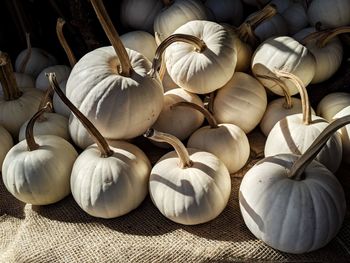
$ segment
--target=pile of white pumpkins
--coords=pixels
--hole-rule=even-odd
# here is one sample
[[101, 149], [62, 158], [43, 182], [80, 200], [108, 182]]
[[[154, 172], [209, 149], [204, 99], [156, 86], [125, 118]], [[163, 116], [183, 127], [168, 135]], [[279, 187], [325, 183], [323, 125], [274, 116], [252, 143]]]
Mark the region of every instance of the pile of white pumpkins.
[[[165, 217], [179, 224], [193, 225], [207, 222], [217, 217], [225, 208], [232, 192], [230, 175], [246, 165], [250, 152], [250, 146], [246, 134], [259, 126], [266, 136], [265, 157], [246, 173], [242, 181], [239, 193], [240, 209], [246, 225], [255, 236], [274, 248], [291, 253], [303, 253], [322, 248], [337, 234], [345, 217], [346, 207], [344, 192], [335, 175], [341, 161], [350, 162], [350, 125], [350, 93], [334, 93], [327, 96], [318, 105], [316, 115], [309, 102], [307, 91], [308, 84], [324, 82], [338, 70], [343, 59], [343, 46], [337, 35], [350, 32], [350, 0], [319, 0], [307, 1], [275, 0], [271, 1], [237, 0], [124, 0], [121, 5], [121, 20], [126, 27], [135, 29], [119, 37], [101, 0], [90, 0], [95, 12], [112, 45], [93, 50], [76, 62], [62, 31], [64, 21], [58, 19], [57, 28], [59, 39], [69, 58], [72, 68], [58, 64], [54, 57], [41, 49], [32, 47], [28, 36], [28, 46], [16, 59], [14, 73], [8, 54], [0, 52], [1, 81], [0, 106], [0, 164], [3, 182], [10, 193], [18, 199], [29, 204], [42, 205], [55, 203], [71, 193], [79, 206], [87, 213], [95, 217], [112, 218], [124, 215], [138, 207], [148, 193], [154, 204]], [[159, 147], [174, 147], [152, 167], [147, 156], [129, 140], [142, 135]], [[258, 11], [244, 18], [243, 9], [247, 5], [255, 5]], [[268, 102], [267, 91], [282, 97]], [[186, 147], [181, 141], [187, 141]]]

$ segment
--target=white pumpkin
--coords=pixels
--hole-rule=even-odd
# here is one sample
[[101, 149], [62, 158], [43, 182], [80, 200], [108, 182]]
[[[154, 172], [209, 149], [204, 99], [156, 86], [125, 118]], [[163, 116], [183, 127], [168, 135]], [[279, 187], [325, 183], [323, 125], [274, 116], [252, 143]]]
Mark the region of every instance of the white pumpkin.
[[13, 140], [11, 135], [4, 127], [0, 125], [0, 173], [3, 161], [6, 155], [13, 145]]
[[1, 74], [0, 79], [2, 86], [3, 91], [3, 95], [0, 99], [0, 124], [4, 126], [12, 135], [13, 137], [17, 138], [21, 125], [33, 115], [37, 110], [39, 106], [43, 94], [40, 90], [33, 88], [23, 88], [19, 89], [14, 76], [12, 67], [11, 62], [9, 56], [5, 53], [0, 52], [0, 68]]
[[154, 166], [151, 172], [149, 183], [149, 191], [152, 202], [165, 217], [177, 223], [187, 225], [193, 225], [207, 222], [215, 218], [223, 211], [227, 204], [231, 191], [231, 184], [229, 172], [223, 163], [213, 154], [195, 149], [186, 149], [180, 141], [173, 136], [158, 132], [154, 130], [148, 130], [145, 136], [149, 138], [157, 141], [170, 143], [175, 149], [175, 151], [170, 152], [163, 156]]
[[204, 116], [199, 112], [193, 109], [186, 108], [182, 107], [171, 107], [176, 103], [185, 101], [195, 103], [196, 105], [203, 106], [202, 100], [196, 95], [179, 88], [168, 91], [164, 95], [164, 99], [163, 108], [156, 121], [152, 127], [157, 130], [163, 132], [171, 134], [178, 138], [179, 140], [183, 140], [187, 138], [196, 130], [202, 125], [204, 120]]
[[350, 106], [350, 94], [345, 92], [334, 92], [325, 96], [319, 103], [317, 107], [317, 115], [322, 117], [328, 121], [329, 122], [333, 121], [334, 114], [335, 116], [338, 112], [347, 107]]
[[[276, 78], [275, 74], [272, 72], [275, 70], [283, 70], [291, 73], [301, 79], [306, 87], [312, 80], [315, 74], [315, 70], [316, 64], [315, 59], [308, 49], [292, 38], [287, 36], [283, 36], [281, 37], [274, 37], [267, 40], [258, 47], [253, 55], [252, 62], [252, 71], [254, 75], [269, 76]], [[271, 80], [257, 77], [265, 87], [277, 94], [282, 96], [283, 94], [281, 87]], [[284, 80], [285, 84], [288, 88], [291, 95], [298, 93], [298, 89], [293, 84], [290, 80]]]
[[311, 25], [315, 26], [320, 21], [323, 27], [331, 28], [348, 25], [350, 24], [350, 0], [335, 0], [331, 1], [327, 0], [313, 0], [310, 5], [308, 9], [308, 17]]
[[73, 164], [78, 154], [72, 145], [62, 138], [52, 135], [43, 135], [34, 137], [33, 132], [33, 125], [37, 118], [47, 109], [43, 108], [30, 119], [26, 133], [26, 139], [20, 142], [9, 151], [4, 160], [2, 168], [2, 177], [7, 190], [15, 197], [23, 202], [35, 205], [43, 205], [55, 203], [67, 196], [70, 192], [69, 180]]
[[[175, 36], [168, 38], [158, 50], [159, 55], [158, 58], [160, 60], [162, 52], [166, 49], [164, 58], [167, 70], [170, 76], [175, 83], [182, 88], [192, 93], [201, 94], [209, 93], [225, 85], [231, 78], [235, 70], [237, 55], [234, 38], [224, 27], [216, 23], [207, 21], [191, 21], [179, 28], [174, 32]], [[184, 41], [189, 43], [172, 43], [177, 41]], [[180, 38], [177, 34], [181, 34]]]
[[[347, 163], [348, 164], [350, 164], [350, 125], [348, 125], [339, 130], [340, 137], [341, 137], [343, 153], [343, 161]], [[348, 106], [347, 106], [334, 115], [332, 119], [334, 120], [337, 119], [350, 115], [350, 106], [348, 103]]]
[[47, 90], [50, 86], [48, 80], [46, 76], [46, 74], [54, 71], [57, 77], [57, 81], [60, 83], [67, 80], [70, 74], [71, 70], [71, 68], [65, 65], [55, 65], [46, 68], [42, 70], [36, 79], [35, 85], [37, 89], [39, 89], [43, 91]]
[[214, 16], [216, 22], [222, 22], [229, 23], [235, 26], [236, 26], [240, 25], [243, 20], [243, 6], [241, 0], [206, 0], [205, 2], [205, 6], [209, 8], [212, 12]]
[[168, 3], [157, 15], [154, 20], [154, 31], [161, 42], [169, 36], [176, 30], [181, 26], [185, 24], [190, 21], [197, 20], [207, 20], [207, 13], [204, 5], [200, 1], [194, 0], [175, 0], [171, 1], [165, 1]]
[[142, 54], [143, 55], [152, 62], [153, 58], [154, 58], [157, 47], [157, 45], [155, 41], [155, 38], [150, 33], [143, 31], [131, 31], [120, 36], [120, 38], [122, 42], [125, 47], [136, 51]]
[[[59, 114], [66, 117], [67, 118], [69, 118], [71, 113], [69, 109], [61, 100], [56, 93], [54, 93], [53, 98], [53, 103], [54, 111]], [[67, 80], [60, 82], [59, 85], [60, 89], [65, 93], [66, 93], [66, 86]]]
[[245, 165], [250, 155], [250, 145], [247, 136], [241, 128], [232, 124], [217, 124], [217, 122], [213, 115], [205, 108], [189, 102], [180, 102], [173, 105], [177, 107], [183, 106], [195, 109], [202, 113], [210, 125], [202, 127], [191, 134], [186, 147], [198, 149], [209, 152], [217, 156], [225, 165], [230, 173], [235, 173]]
[[[266, 157], [286, 153], [290, 153], [299, 155], [305, 152], [324, 129], [328, 126], [328, 122], [322, 118], [312, 115], [311, 114], [307, 93], [300, 79], [299, 79], [287, 72], [276, 72], [279, 76], [290, 79], [295, 82], [296, 86], [300, 91], [302, 102], [303, 114], [296, 114], [288, 116], [277, 122], [270, 132], [267, 138], [264, 151]], [[326, 145], [318, 155], [316, 160], [320, 162], [332, 172], [335, 172], [338, 168], [341, 162], [342, 150], [341, 140], [338, 134], [334, 134], [329, 140]]]
[[267, 103], [267, 98], [265, 89], [255, 78], [245, 73], [240, 72], [236, 72], [228, 83], [220, 89], [218, 90], [213, 103], [213, 115], [219, 123], [230, 123], [238, 126], [246, 133], [248, 133], [254, 129], [259, 123], [266, 109]]
[[120, 13], [120, 18], [122, 23], [125, 27], [130, 28], [136, 30], [144, 30], [153, 33], [153, 26], [155, 17], [162, 8], [162, 2], [158, 0], [123, 0], [121, 4]]
[[[152, 77], [147, 74], [151, 68], [151, 63], [142, 55], [135, 51], [124, 48], [104, 8], [102, 9], [100, 1], [92, 1], [96, 12], [114, 47], [102, 47], [88, 53], [79, 60], [72, 70], [66, 86], [66, 96], [87, 116], [106, 138], [113, 139], [126, 139], [135, 137], [141, 134], [151, 126], [156, 120], [162, 108], [163, 100], [163, 90], [158, 76]], [[74, 142], [79, 141], [80, 134], [75, 130], [70, 129], [72, 138]]]

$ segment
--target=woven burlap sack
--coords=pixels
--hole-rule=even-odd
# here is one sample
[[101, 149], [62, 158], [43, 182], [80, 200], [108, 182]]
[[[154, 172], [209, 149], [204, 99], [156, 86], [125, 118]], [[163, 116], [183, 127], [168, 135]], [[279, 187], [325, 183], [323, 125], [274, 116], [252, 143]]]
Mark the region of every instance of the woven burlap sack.
[[[262, 155], [262, 144], [261, 137], [254, 135], [250, 137], [252, 148], [250, 163], [239, 173], [232, 175], [232, 192], [228, 205], [220, 216], [208, 223], [195, 226], [182, 226], [164, 218], [152, 203], [149, 196], [137, 209], [126, 215], [115, 219], [104, 220], [91, 217], [82, 211], [77, 205], [71, 196], [55, 204], [47, 206], [38, 206], [26, 205], [18, 201], [9, 194], [2, 183], [0, 183], [0, 262], [134, 262], [350, 262], [350, 218], [348, 212], [343, 226], [338, 236], [325, 247], [312, 253], [297, 255], [283, 253], [269, 247], [254, 237], [246, 227], [240, 214], [238, 202], [238, 191], [241, 180], [245, 173]], [[346, 176], [349, 167], [341, 167], [339, 177], [344, 186], [348, 201], [349, 197], [350, 181]], [[152, 155], [152, 150], [148, 150], [148, 154]]]

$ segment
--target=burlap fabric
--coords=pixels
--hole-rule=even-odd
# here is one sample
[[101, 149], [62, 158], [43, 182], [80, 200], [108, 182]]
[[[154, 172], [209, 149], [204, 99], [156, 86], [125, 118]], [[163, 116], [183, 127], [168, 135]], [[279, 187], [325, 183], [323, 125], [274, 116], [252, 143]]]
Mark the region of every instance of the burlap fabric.
[[[172, 222], [163, 217], [153, 205], [149, 197], [137, 209], [122, 217], [114, 219], [104, 220], [91, 217], [84, 213], [76, 204], [71, 196], [55, 204], [47, 206], [38, 206], [26, 205], [18, 201], [8, 193], [1, 181], [0, 186], [0, 262], [229, 262], [254, 262], [258, 261], [275, 262], [350, 262], [350, 218], [348, 212], [340, 233], [329, 245], [317, 251], [311, 253], [300, 255], [287, 254], [274, 250], [255, 238], [246, 227], [240, 214], [238, 203], [238, 191], [242, 176], [260, 158], [263, 142], [253, 134], [250, 138], [252, 145], [252, 157], [248, 166], [236, 174], [232, 175], [232, 193], [227, 207], [219, 217], [208, 223], [195, 226], [183, 226]], [[346, 179], [349, 167], [342, 166], [338, 174], [340, 180], [344, 186], [349, 201], [350, 180]]]

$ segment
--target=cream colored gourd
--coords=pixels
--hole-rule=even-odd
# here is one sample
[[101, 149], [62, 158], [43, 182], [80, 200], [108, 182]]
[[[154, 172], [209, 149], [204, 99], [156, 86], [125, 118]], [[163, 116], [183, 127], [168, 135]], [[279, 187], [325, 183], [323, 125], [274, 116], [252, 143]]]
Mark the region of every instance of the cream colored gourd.
[[220, 23], [222, 22], [229, 23], [235, 26], [236, 26], [240, 25], [243, 20], [243, 6], [241, 0], [208, 0], [206, 1], [205, 2], [205, 6], [209, 8], [212, 12], [214, 16], [215, 20], [215, 21]]
[[314, 55], [316, 62], [315, 74], [311, 82], [312, 84], [316, 84], [324, 81], [330, 78], [339, 68], [342, 62], [343, 56], [343, 49], [342, 44], [337, 35], [350, 32], [350, 27], [342, 27], [338, 28], [316, 32], [310, 34], [303, 39], [303, 42], [313, 55]]
[[13, 137], [17, 138], [21, 125], [33, 115], [37, 110], [39, 106], [43, 94], [40, 90], [33, 88], [23, 88], [19, 89], [14, 76], [12, 67], [11, 62], [9, 57], [6, 53], [0, 52], [0, 79], [2, 86], [3, 91], [3, 95], [0, 99], [0, 125], [2, 125], [10, 132]]
[[60, 83], [64, 81], [67, 81], [71, 71], [71, 68], [65, 65], [55, 65], [46, 68], [42, 70], [36, 79], [35, 85], [37, 89], [39, 89], [43, 91], [46, 91], [50, 86], [47, 79], [46, 74], [51, 72], [55, 72], [57, 79], [58, 82]]
[[172, 34], [180, 27], [190, 21], [197, 20], [207, 20], [207, 14], [205, 6], [199, 1], [195, 0], [163, 0], [165, 6], [157, 15], [154, 20], [154, 30], [157, 34], [157, 41], [161, 42]]
[[54, 75], [50, 73], [49, 78], [50, 83], [64, 103], [69, 107], [77, 118], [81, 121], [96, 143], [84, 150], [79, 156], [75, 162], [72, 171], [70, 184], [73, 197], [80, 207], [87, 213], [93, 216], [103, 218], [114, 218], [125, 214], [136, 208], [144, 199], [148, 192], [148, 182], [151, 166], [147, 156], [137, 147], [129, 143], [121, 141], [116, 141], [110, 142], [110, 147], [107, 142], [89, 120], [71, 103], [60, 89]]
[[132, 31], [124, 34], [120, 36], [120, 39], [125, 47], [127, 48], [138, 52], [145, 56], [148, 60], [152, 62], [153, 58], [154, 58], [157, 47], [154, 36], [147, 32], [143, 31]]
[[62, 138], [52, 135], [43, 135], [34, 137], [33, 132], [33, 127], [35, 120], [47, 109], [45, 107], [35, 114], [28, 124], [26, 134], [26, 139], [20, 142], [9, 151], [4, 160], [2, 168], [2, 179], [7, 189], [14, 197], [23, 202], [35, 205], [45, 205], [55, 203], [70, 194], [70, 177], [73, 164], [78, 154], [72, 145]]
[[250, 145], [247, 136], [241, 128], [235, 125], [222, 123], [223, 124], [218, 124], [213, 115], [206, 109], [195, 104], [186, 102], [180, 102], [174, 105], [177, 107], [183, 106], [193, 108], [201, 112], [206, 118], [209, 124], [210, 125], [202, 127], [191, 134], [186, 147], [198, 149], [212, 153], [220, 159], [225, 165], [230, 173], [234, 173], [241, 169], [246, 163], [250, 154]]
[[[179, 88], [168, 91], [164, 95], [164, 99], [163, 108], [156, 121], [152, 127], [157, 130], [162, 132], [171, 134], [178, 138], [179, 140], [183, 140], [187, 138], [196, 130], [202, 125], [204, 120], [204, 116], [199, 112], [193, 109], [185, 108], [171, 107], [176, 103], [185, 101], [194, 103], [199, 106], [203, 106], [202, 100], [196, 95]], [[166, 146], [169, 144], [165, 144]]]
[[308, 16], [310, 24], [314, 26], [319, 22], [321, 23], [323, 27], [332, 28], [341, 26], [345, 26], [350, 24], [350, 0], [331, 0], [333, 1], [325, 0], [313, 0], [310, 4], [308, 11]]
[[200, 21], [190, 21], [176, 30], [173, 35], [166, 39], [157, 49], [156, 62], [153, 66], [154, 71], [157, 69], [161, 62], [162, 53], [165, 51], [164, 57], [167, 70], [170, 76], [175, 83], [182, 88], [192, 93], [201, 94], [209, 93], [225, 85], [231, 78], [235, 70], [237, 55], [233, 36], [222, 26], [216, 23], [207, 21]]
[[13, 140], [11, 135], [4, 127], [0, 125], [0, 173], [3, 162], [4, 159], [9, 150], [12, 148], [13, 144]]
[[[343, 154], [343, 158], [342, 160], [348, 164], [350, 164], [350, 125], [345, 125], [347, 126], [342, 127], [338, 132], [340, 135], [342, 143]], [[350, 105], [342, 109], [337, 113], [334, 115], [332, 119], [334, 120], [350, 115]]]
[[316, 155], [327, 141], [330, 134], [324, 133], [330, 131], [328, 126], [307, 151], [300, 157], [290, 154], [282, 154], [265, 158], [259, 162], [245, 174], [239, 189], [239, 199], [240, 209], [245, 223], [248, 228], [256, 237], [275, 249], [285, 252], [297, 254], [310, 252], [323, 247], [333, 239], [341, 228], [346, 212], [346, 202], [343, 188], [335, 176], [325, 166], [313, 160]]
[[[152, 77], [147, 74], [151, 68], [151, 63], [142, 55], [135, 51], [124, 48], [101, 1], [92, 1], [96, 13], [113, 46], [99, 48], [86, 54], [75, 65], [67, 82], [66, 89], [66, 95], [93, 124], [97, 127], [104, 137], [111, 139], [127, 139], [137, 137], [154, 124], [162, 108], [163, 100], [163, 90], [158, 76]], [[84, 141], [83, 135], [79, 134], [79, 129], [74, 129], [70, 128], [71, 135], [73, 142]], [[69, 125], [73, 125], [82, 126], [75, 117]]]
[[336, 114], [343, 109], [349, 106], [350, 106], [350, 94], [345, 92], [334, 92], [325, 96], [319, 103], [317, 107], [317, 115], [322, 117], [328, 121], [329, 122], [331, 122]]
[[120, 18], [122, 23], [126, 28], [130, 28], [134, 30], [142, 30], [150, 32], [148, 33], [153, 33], [153, 26], [155, 17], [161, 10], [163, 6], [161, 1], [157, 0], [123, 0], [121, 4], [120, 13]]
[[43, 49], [31, 47], [30, 39], [28, 34], [26, 34], [27, 44], [27, 49], [20, 52], [16, 59], [15, 64], [15, 71], [21, 73], [29, 74], [34, 78], [36, 78], [44, 68], [57, 64], [57, 61], [55, 57]]
[[[279, 69], [284, 70], [300, 78], [306, 87], [311, 82], [315, 74], [315, 70], [316, 64], [315, 59], [308, 49], [290, 37], [286, 36], [274, 37], [267, 40], [258, 47], [253, 55], [252, 62], [252, 71], [255, 76], [270, 76], [276, 78], [273, 70]], [[273, 81], [263, 78], [258, 78], [265, 87], [277, 94], [283, 96], [282, 88]], [[298, 91], [290, 80], [284, 80], [285, 84], [288, 88], [291, 95], [295, 95]]]
[[[288, 116], [299, 113], [302, 113], [302, 103], [300, 99], [296, 98], [290, 96], [288, 89], [284, 84], [282, 80], [275, 78], [277, 79], [269, 78], [276, 82], [279, 86], [283, 88], [285, 97], [281, 98], [275, 99], [268, 103], [266, 110], [262, 119], [260, 123], [260, 128], [264, 135], [267, 137], [271, 130], [278, 121]], [[311, 114], [315, 114], [314, 110], [311, 107]]]
[[267, 98], [265, 89], [255, 78], [245, 73], [240, 72], [236, 72], [228, 83], [220, 89], [218, 90], [213, 103], [213, 115], [219, 123], [230, 123], [239, 126], [245, 133], [249, 133], [251, 131], [258, 125], [262, 118], [267, 106]]
[[218, 159], [215, 155], [207, 152], [195, 149], [186, 149], [182, 143], [174, 136], [166, 134], [150, 129], [145, 134], [146, 137], [156, 141], [170, 143], [176, 150], [165, 155], [156, 163], [151, 171], [149, 182], [149, 192], [152, 202], [165, 217], [177, 223], [185, 225], [194, 225], [207, 222], [215, 218], [223, 211], [227, 204], [231, 191], [231, 182], [229, 173], [223, 162]]
[[[300, 79], [298, 79], [290, 73], [281, 71], [274, 72], [281, 77], [288, 78], [296, 83], [295, 84], [300, 91], [302, 102], [303, 114], [296, 114], [288, 116], [276, 123], [270, 132], [266, 140], [264, 152], [266, 157], [285, 153], [289, 153], [299, 155], [305, 152], [324, 129], [328, 126], [328, 122], [322, 118], [311, 114], [307, 92]], [[316, 159], [318, 161], [328, 168], [332, 172], [336, 172], [341, 162], [342, 150], [341, 140], [338, 134], [334, 134], [317, 156]]]

